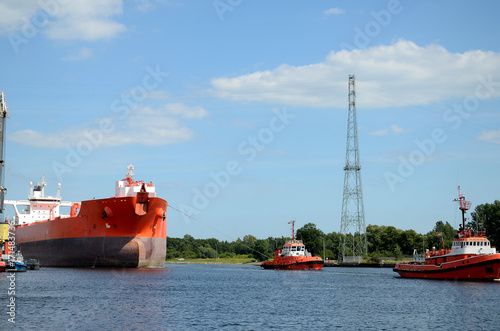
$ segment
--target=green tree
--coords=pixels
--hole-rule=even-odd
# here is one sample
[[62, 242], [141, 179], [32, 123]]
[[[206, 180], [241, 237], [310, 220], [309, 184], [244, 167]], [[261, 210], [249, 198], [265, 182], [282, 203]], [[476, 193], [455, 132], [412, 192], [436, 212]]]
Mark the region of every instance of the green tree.
[[382, 233], [383, 229], [380, 226], [376, 225], [371, 225], [371, 224], [367, 226], [366, 231], [367, 240], [368, 246], [368, 253], [370, 253], [379, 252], [382, 246]]
[[376, 252], [386, 256], [392, 255], [396, 252], [396, 248], [398, 248], [398, 254], [402, 253], [401, 252], [401, 248], [399, 246], [400, 238], [403, 232], [403, 231], [392, 226], [387, 226], [369, 225], [366, 231], [368, 246], [368, 253], [374, 253]]
[[305, 245], [307, 250], [314, 256], [319, 256], [323, 251], [323, 239], [325, 235], [322, 230], [317, 229], [315, 223], [306, 223], [303, 227], [298, 229], [296, 234], [296, 238], [303, 241]]
[[199, 246], [198, 248], [198, 252], [197, 257], [200, 258], [215, 258], [216, 256], [216, 251], [210, 247], [211, 246], [207, 244], [204, 246]]
[[243, 241], [248, 245], [251, 247], [256, 244], [257, 238], [255, 236], [251, 235], [246, 235], [243, 237]]
[[403, 255], [412, 255], [415, 248], [422, 250], [422, 235], [417, 233], [413, 230], [407, 230], [403, 231], [392, 226], [388, 226], [368, 225], [366, 230], [368, 246], [369, 257], [375, 259], [381, 256], [393, 256], [400, 257]]
[[457, 230], [452, 227], [448, 222], [444, 223], [441, 221], [437, 221], [435, 226], [432, 231], [431, 231], [426, 234], [426, 247], [429, 249], [433, 247], [437, 249], [441, 249], [444, 241], [445, 248], [451, 248], [452, 243], [457, 231]]
[[333, 233], [326, 234], [326, 258], [327, 258], [331, 260], [337, 260], [341, 243], [341, 235], [335, 232], [331, 232]]
[[401, 249], [398, 244], [397, 246], [396, 244], [396, 246], [393, 252], [394, 254], [395, 259], [397, 260], [401, 260], [403, 254]]
[[[251, 247], [247, 241], [243, 241], [239, 238], [234, 242], [232, 244], [234, 253], [238, 255], [247, 255], [252, 253], [253, 245]], [[250, 236], [254, 238], [256, 237]]]
[[398, 244], [401, 250], [401, 253], [405, 255], [409, 255], [413, 254], [414, 249], [418, 249], [422, 254], [422, 235], [421, 235], [415, 232], [417, 231], [411, 230], [406, 230], [401, 233], [398, 240]]
[[495, 200], [492, 204], [488, 203], [477, 205], [474, 210], [471, 214], [473, 220], [478, 223], [483, 225], [486, 231], [486, 233], [491, 242], [492, 246], [500, 246], [500, 200]]
[[265, 261], [272, 257], [272, 256], [269, 255], [269, 249], [270, 245], [268, 240], [260, 239], [255, 242], [255, 244], [253, 254], [253, 256], [256, 260], [261, 261]]

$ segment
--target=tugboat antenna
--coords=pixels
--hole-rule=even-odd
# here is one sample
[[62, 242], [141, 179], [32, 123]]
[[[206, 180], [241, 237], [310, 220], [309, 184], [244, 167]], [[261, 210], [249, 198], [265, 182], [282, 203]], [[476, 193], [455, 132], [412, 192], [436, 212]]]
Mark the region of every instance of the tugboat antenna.
[[288, 222], [288, 224], [292, 224], [292, 242], [295, 242], [295, 233], [294, 228], [295, 220], [291, 220], [293, 221]]

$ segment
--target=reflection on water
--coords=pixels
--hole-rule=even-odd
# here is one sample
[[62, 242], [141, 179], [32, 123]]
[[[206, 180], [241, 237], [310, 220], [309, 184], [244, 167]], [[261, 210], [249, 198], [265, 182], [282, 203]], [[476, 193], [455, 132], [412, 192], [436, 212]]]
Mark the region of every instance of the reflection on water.
[[[71, 269], [45, 268], [16, 275], [16, 328], [83, 329], [131, 329], [146, 330], [151, 328], [179, 330], [190, 329], [219, 329], [225, 327], [229, 329], [295, 328], [304, 329], [400, 329], [421, 330], [428, 329], [497, 330], [499, 324], [498, 305], [500, 301], [500, 283], [483, 283], [402, 279], [390, 269], [338, 268], [325, 268], [321, 271], [284, 271], [264, 270], [256, 266], [230, 265], [167, 265], [166, 269]], [[7, 291], [8, 283], [3, 273], [0, 280], [2, 306], [8, 302]], [[0, 325], [3, 329], [11, 326], [3, 313]]]

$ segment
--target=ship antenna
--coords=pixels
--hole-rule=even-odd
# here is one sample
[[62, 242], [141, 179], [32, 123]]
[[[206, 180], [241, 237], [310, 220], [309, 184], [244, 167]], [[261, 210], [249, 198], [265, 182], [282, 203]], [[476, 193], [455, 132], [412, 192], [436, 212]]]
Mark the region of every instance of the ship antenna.
[[130, 164], [128, 166], [127, 164], [128, 174], [127, 172], [127, 177], [132, 178], [134, 175], [133, 171], [134, 167], [134, 165]]
[[5, 161], [4, 158], [5, 140], [5, 136], [6, 132], [5, 127], [6, 118], [10, 116], [7, 111], [8, 108], [5, 102], [5, 94], [2, 92], [0, 92], [0, 222], [4, 222], [4, 197], [6, 189], [3, 185], [4, 185], [4, 165]]
[[460, 186], [458, 186], [458, 199], [454, 199], [453, 201], [459, 201], [460, 205], [459, 208], [462, 212], [462, 229], [465, 230], [465, 215], [466, 211], [470, 209], [471, 205], [471, 203], [470, 201], [466, 201], [465, 195], [460, 193]]
[[294, 228], [295, 220], [291, 220], [293, 221], [288, 222], [288, 224], [292, 224], [292, 242], [295, 243], [295, 233]]

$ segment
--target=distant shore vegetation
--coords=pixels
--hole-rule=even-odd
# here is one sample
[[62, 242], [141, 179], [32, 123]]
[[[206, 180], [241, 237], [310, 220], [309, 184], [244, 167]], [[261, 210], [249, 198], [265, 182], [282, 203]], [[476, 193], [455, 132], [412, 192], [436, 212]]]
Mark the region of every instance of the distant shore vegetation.
[[[221, 241], [215, 238], [203, 239], [196, 239], [187, 233], [183, 238], [176, 238], [168, 237], [167, 242], [167, 260], [178, 259], [192, 260], [197, 259], [212, 259], [216, 258], [241, 260], [246, 257], [258, 261], [264, 261], [272, 258], [276, 249], [281, 249], [285, 242], [292, 239], [288, 237], [269, 237], [265, 239], [258, 239], [252, 235], [248, 235], [233, 241]], [[365, 260], [377, 263], [386, 258], [398, 260], [412, 256], [415, 249], [420, 253], [428, 249], [441, 248], [444, 242], [445, 248], [450, 248], [457, 231], [447, 222], [437, 221], [433, 229], [425, 234], [420, 234], [413, 230], [401, 230], [391, 226], [368, 225], [366, 231], [368, 246], [368, 251]], [[336, 232], [326, 233], [316, 227], [315, 223], [309, 222], [296, 231], [296, 239], [302, 240], [309, 252], [316, 256], [324, 257], [329, 260], [339, 260], [340, 247], [342, 242], [342, 235]], [[478, 205], [471, 214], [472, 220], [466, 225], [472, 228], [485, 229], [492, 246], [498, 246], [500, 242], [500, 201], [496, 200], [493, 204]]]

